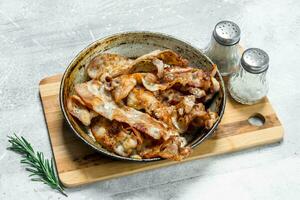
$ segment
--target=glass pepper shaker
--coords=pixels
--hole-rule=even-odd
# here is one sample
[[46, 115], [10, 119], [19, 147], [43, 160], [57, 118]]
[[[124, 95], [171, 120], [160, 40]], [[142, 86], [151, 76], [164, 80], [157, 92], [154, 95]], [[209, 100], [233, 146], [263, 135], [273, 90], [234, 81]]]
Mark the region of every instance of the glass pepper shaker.
[[232, 75], [229, 79], [228, 88], [229, 92], [234, 99], [239, 102], [243, 104], [248, 104], [250, 105], [256, 103], [266, 96], [268, 89], [268, 83], [266, 79], [266, 75], [269, 64], [269, 58], [268, 54], [264, 51], [260, 49], [256, 48], [251, 48], [244, 51], [240, 63], [240, 67], [239, 71]]
[[241, 32], [239, 26], [233, 22], [229, 21], [222, 21], [217, 23], [213, 31], [210, 43], [204, 51], [205, 54], [217, 65], [220, 72], [222, 76], [226, 76], [231, 74], [237, 71], [239, 65], [240, 55], [238, 43], [239, 43], [240, 39]]

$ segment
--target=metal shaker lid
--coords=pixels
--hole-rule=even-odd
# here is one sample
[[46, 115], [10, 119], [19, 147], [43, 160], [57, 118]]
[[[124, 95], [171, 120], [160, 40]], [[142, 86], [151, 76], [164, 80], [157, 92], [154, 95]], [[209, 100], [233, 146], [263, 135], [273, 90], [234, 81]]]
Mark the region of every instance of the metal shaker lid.
[[245, 50], [242, 56], [241, 60], [241, 64], [243, 68], [247, 71], [251, 73], [258, 74], [263, 72], [267, 70], [269, 66], [269, 58], [268, 54], [264, 51], [258, 48], [250, 48], [246, 50]]
[[229, 21], [222, 21], [218, 23], [217, 23], [214, 29], [213, 34], [214, 37], [217, 42], [223, 45], [230, 46], [235, 44], [239, 42], [241, 33], [239, 26], [233, 22]]

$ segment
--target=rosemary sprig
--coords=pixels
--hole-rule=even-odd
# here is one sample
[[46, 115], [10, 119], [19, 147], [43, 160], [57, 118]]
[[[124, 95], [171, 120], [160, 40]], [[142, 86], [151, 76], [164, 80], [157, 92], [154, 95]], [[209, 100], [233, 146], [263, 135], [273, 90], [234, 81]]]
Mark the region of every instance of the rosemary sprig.
[[11, 145], [8, 149], [18, 153], [22, 155], [23, 159], [21, 161], [22, 164], [26, 164], [27, 165], [26, 170], [32, 173], [28, 176], [30, 177], [34, 177], [30, 179], [33, 181], [39, 181], [50, 186], [51, 188], [56, 190], [60, 192], [62, 194], [66, 196], [67, 196], [65, 192], [64, 193], [64, 188], [60, 182], [57, 175], [56, 176], [55, 169], [53, 159], [49, 160], [44, 158], [44, 156], [42, 152], [35, 152], [31, 145], [25, 138], [21, 137], [18, 137], [15, 133], [14, 136], [8, 136], [8, 140]]

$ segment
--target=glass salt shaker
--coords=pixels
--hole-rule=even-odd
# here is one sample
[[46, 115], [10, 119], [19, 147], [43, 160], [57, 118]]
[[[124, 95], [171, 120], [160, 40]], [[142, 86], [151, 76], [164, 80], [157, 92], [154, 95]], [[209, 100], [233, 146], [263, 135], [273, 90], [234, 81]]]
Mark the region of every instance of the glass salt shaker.
[[220, 72], [222, 76], [226, 76], [231, 74], [237, 71], [239, 66], [240, 55], [238, 43], [239, 43], [240, 39], [241, 32], [239, 26], [233, 22], [229, 21], [222, 21], [217, 23], [215, 27], [212, 35], [211, 40], [208, 46], [203, 52], [217, 65]]
[[266, 75], [269, 64], [269, 58], [268, 54], [264, 51], [260, 49], [256, 48], [251, 48], [244, 51], [240, 63], [240, 68], [238, 72], [232, 75], [229, 79], [228, 88], [229, 92], [234, 99], [239, 102], [243, 104], [250, 104], [248, 105], [254, 104], [260, 101], [264, 97], [265, 97], [268, 91], [268, 83], [266, 79]]

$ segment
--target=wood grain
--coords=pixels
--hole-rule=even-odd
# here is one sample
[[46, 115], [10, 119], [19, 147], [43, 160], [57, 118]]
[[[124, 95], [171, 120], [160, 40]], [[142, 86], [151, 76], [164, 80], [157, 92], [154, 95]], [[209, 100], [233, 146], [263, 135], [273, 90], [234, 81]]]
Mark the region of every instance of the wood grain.
[[[66, 187], [73, 187], [98, 181], [104, 180], [162, 167], [182, 163], [165, 160], [148, 163], [142, 163], [114, 160], [100, 154], [85, 144], [75, 136], [65, 121], [60, 110], [58, 95], [60, 83], [62, 75], [55, 75], [44, 79], [40, 81], [40, 94], [43, 106], [55, 162], [60, 180]], [[237, 103], [229, 97], [227, 103], [224, 116], [218, 128], [212, 137], [203, 142], [202, 144], [195, 148], [191, 156], [183, 161], [184, 162], [215, 155], [238, 151], [248, 148], [277, 142], [282, 140], [283, 136], [283, 128], [276, 114], [267, 98], [257, 104], [250, 106], [242, 105]], [[259, 127], [250, 125], [247, 120], [251, 116], [256, 113], [261, 113], [265, 118], [265, 124]]]

